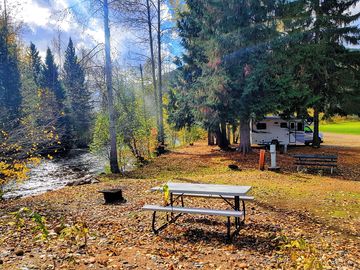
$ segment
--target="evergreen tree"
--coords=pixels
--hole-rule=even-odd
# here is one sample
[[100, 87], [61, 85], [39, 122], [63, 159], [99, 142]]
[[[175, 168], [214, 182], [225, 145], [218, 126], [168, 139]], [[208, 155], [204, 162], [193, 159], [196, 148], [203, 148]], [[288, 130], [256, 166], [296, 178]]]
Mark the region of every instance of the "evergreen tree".
[[68, 95], [70, 106], [70, 119], [72, 135], [74, 143], [78, 146], [82, 146], [83, 147], [88, 145], [90, 139], [91, 115], [91, 96], [85, 84], [85, 73], [83, 68], [79, 62], [75, 52], [75, 49], [71, 37], [65, 53], [64, 72], [64, 77], [63, 81]]
[[15, 41], [15, 33], [11, 29], [8, 24], [6, 16], [5, 19], [0, 19], [0, 105], [1, 109], [0, 114], [0, 129], [8, 130], [18, 125], [19, 124], [21, 100], [21, 95], [20, 91], [21, 85], [18, 63], [17, 47]]
[[[209, 7], [207, 1], [194, 1], [190, 0], [186, 2], [189, 9], [181, 13], [178, 22], [179, 33], [182, 39], [182, 43], [186, 50], [182, 57], [182, 61], [177, 61], [179, 75], [175, 76], [174, 84], [174, 88], [168, 109], [170, 114], [170, 120], [179, 128], [192, 123], [192, 115], [203, 123], [203, 124], [209, 131], [216, 132], [218, 145], [225, 150], [229, 143], [226, 138], [225, 128], [228, 108], [226, 103], [222, 98], [223, 96], [206, 84], [212, 80], [201, 80], [207, 77], [202, 71], [207, 69], [208, 57], [205, 53], [207, 44], [211, 38], [208, 34], [209, 30], [206, 20], [206, 8]], [[187, 114], [187, 120], [183, 121], [180, 117], [184, 116], [184, 113]], [[189, 107], [193, 107], [192, 111], [184, 112]], [[212, 77], [211, 74], [208, 78]]]
[[193, 89], [198, 111], [209, 126], [214, 126], [218, 134], [217, 140], [220, 147], [226, 148], [229, 143], [226, 138], [226, 123], [235, 123], [240, 118], [241, 137], [240, 150], [245, 153], [250, 151], [250, 133], [249, 122], [252, 115], [260, 117], [276, 105], [274, 92], [276, 88], [269, 88], [267, 82], [268, 58], [266, 57], [271, 51], [271, 44], [278, 35], [275, 17], [278, 8], [276, 0], [258, 1], [237, 1], [186, 1], [190, 10], [183, 13], [179, 22], [180, 26], [180, 35], [187, 51], [183, 58], [187, 67], [191, 67], [200, 74], [195, 77], [196, 82], [191, 84], [190, 89]]
[[56, 98], [59, 108], [59, 109], [63, 109], [64, 105], [65, 97], [65, 93], [63, 88], [61, 85], [59, 78], [59, 74], [57, 65], [55, 64], [54, 57], [50, 49], [51, 48], [48, 48], [46, 53], [45, 64], [42, 74], [42, 86], [52, 91], [54, 94]]
[[350, 12], [351, 7], [357, 3], [357, 0], [301, 0], [288, 4], [288, 12], [291, 17], [294, 16], [297, 20], [285, 20], [285, 29], [290, 36], [300, 36], [297, 43], [295, 43], [289, 48], [291, 52], [293, 64], [297, 65], [297, 70], [303, 74], [298, 80], [307, 85], [310, 90], [311, 97], [307, 106], [313, 107], [314, 113], [314, 132], [313, 145], [318, 147], [320, 143], [318, 132], [319, 132], [319, 113], [324, 111], [325, 115], [331, 115], [340, 112], [345, 112], [344, 104], [348, 104], [350, 96], [356, 96], [357, 86], [357, 74], [359, 71], [359, 53], [352, 52], [344, 46], [347, 42], [354, 45], [359, 44], [360, 36], [360, 31], [359, 26], [355, 23], [360, 17], [360, 11], [353, 15]]
[[193, 108], [192, 95], [188, 88], [191, 82], [190, 76], [189, 72], [184, 70], [187, 66], [183, 65], [180, 61], [177, 61], [179, 65], [177, 69], [173, 72], [174, 76], [171, 79], [171, 86], [169, 90], [169, 102], [167, 106], [168, 116], [168, 122], [174, 126], [178, 131], [182, 128], [190, 128], [196, 123], [195, 117], [195, 113]]
[[31, 41], [30, 46], [28, 52], [28, 56], [30, 60], [30, 67], [33, 77], [33, 79], [37, 86], [40, 87], [42, 80], [41, 78], [43, 65], [41, 59], [40, 55], [39, 57], [39, 52], [34, 44]]
[[56, 121], [55, 128], [60, 140], [63, 149], [67, 149], [71, 146], [70, 137], [70, 129], [69, 118], [67, 113], [67, 109], [65, 105], [65, 98], [66, 98], [64, 90], [59, 79], [58, 68], [54, 61], [54, 57], [50, 49], [48, 48], [45, 60], [45, 64], [42, 70], [42, 76], [41, 74], [42, 82], [42, 88], [46, 91], [47, 89], [50, 93], [44, 96], [50, 97], [49, 101], [53, 95], [54, 97], [54, 104], [47, 104], [46, 107], [51, 107], [54, 114], [57, 118]]

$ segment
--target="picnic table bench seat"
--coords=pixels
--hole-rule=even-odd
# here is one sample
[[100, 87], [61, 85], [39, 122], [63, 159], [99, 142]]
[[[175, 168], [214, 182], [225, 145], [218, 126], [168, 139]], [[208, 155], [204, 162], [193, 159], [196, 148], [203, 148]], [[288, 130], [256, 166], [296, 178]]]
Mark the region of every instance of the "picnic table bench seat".
[[[235, 217], [237, 218], [244, 217], [244, 211], [226, 210], [222, 210], [203, 208], [176, 207], [169, 205], [170, 206], [150, 205], [144, 205], [141, 210], [148, 211], [153, 211], [152, 228], [153, 232], [156, 234], [170, 223], [175, 221], [177, 217], [184, 213], [187, 214], [211, 215], [219, 216], [223, 216], [227, 217], [227, 237], [230, 241], [231, 237], [231, 226], [230, 217]], [[174, 218], [168, 223], [161, 226], [160, 228], [156, 229], [155, 220], [156, 222], [156, 212], [162, 212], [179, 213], [179, 215]], [[235, 224], [236, 229], [233, 235], [237, 232], [240, 227], [238, 224]]]
[[297, 171], [299, 171], [301, 167], [301, 166], [312, 167], [330, 167], [332, 175], [334, 168], [338, 167], [337, 166], [337, 155], [330, 155], [310, 154], [297, 154], [292, 156], [296, 159], [295, 164], [296, 166], [297, 164]]
[[214, 215], [218, 216], [235, 217], [241, 217], [244, 215], [243, 212], [231, 210], [221, 210], [202, 208], [177, 207], [173, 206], [148, 205], [144, 205], [141, 210], [146, 210], [164, 212], [182, 213], [193, 214]]

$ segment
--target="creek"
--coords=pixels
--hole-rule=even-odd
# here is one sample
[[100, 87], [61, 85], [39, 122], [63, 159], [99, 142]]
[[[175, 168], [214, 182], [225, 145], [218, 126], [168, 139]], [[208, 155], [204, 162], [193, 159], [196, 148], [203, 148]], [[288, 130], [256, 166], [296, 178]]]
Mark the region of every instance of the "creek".
[[94, 154], [82, 149], [73, 149], [65, 156], [61, 157], [57, 157], [51, 160], [45, 159], [37, 166], [33, 167], [29, 173], [29, 177], [25, 180], [17, 183], [13, 182], [8, 183], [3, 189], [4, 193], [3, 198], [6, 199], [18, 198], [28, 196], [44, 193], [44, 192], [61, 188], [67, 185], [68, 183], [73, 182], [82, 177], [89, 175], [89, 176], [96, 175], [103, 172], [107, 162], [106, 158]]

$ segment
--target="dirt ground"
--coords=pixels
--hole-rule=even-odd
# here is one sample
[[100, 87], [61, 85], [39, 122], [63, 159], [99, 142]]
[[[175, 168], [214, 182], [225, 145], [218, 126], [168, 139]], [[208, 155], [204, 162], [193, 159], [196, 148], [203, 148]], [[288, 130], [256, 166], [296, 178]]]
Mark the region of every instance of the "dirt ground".
[[[160, 157], [122, 178], [115, 176], [103, 176], [99, 184], [68, 187], [36, 196], [0, 203], [0, 269], [360, 269], [360, 180], [360, 136], [325, 134], [325, 143], [319, 150], [308, 147], [290, 148], [288, 154], [278, 156], [281, 172], [259, 171], [257, 165], [260, 150], [256, 149], [251, 155], [243, 156], [235, 152], [224, 152], [201, 141], [192, 146], [180, 148]], [[256, 200], [247, 204], [248, 213], [246, 222], [235, 239], [230, 243], [226, 241], [226, 218], [218, 217], [184, 215], [158, 235], [151, 233], [151, 213], [140, 211], [143, 204], [164, 203], [162, 194], [149, 192], [149, 188], [167, 181], [196, 182], [247, 185], [254, 186], [251, 193]], [[295, 153], [338, 153], [338, 170], [332, 175], [327, 171], [317, 171], [297, 172], [291, 155]], [[125, 204], [105, 205], [99, 190], [110, 187], [121, 187], [127, 200]], [[227, 205], [223, 201], [186, 198], [185, 204], [198, 207], [212, 207], [225, 209]], [[228, 168], [228, 164], [237, 164], [241, 170], [235, 171]]]

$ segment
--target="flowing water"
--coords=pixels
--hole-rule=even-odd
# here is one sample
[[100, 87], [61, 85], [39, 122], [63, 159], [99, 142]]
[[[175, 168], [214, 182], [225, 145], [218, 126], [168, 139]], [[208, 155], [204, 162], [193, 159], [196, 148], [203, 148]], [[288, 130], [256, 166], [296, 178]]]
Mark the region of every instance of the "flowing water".
[[87, 175], [95, 175], [103, 172], [106, 162], [106, 158], [98, 156], [81, 149], [73, 149], [65, 157], [61, 157], [50, 160], [43, 160], [39, 166], [32, 168], [29, 174], [29, 178], [19, 183], [11, 183], [5, 186], [4, 189], [5, 193], [3, 197], [6, 199], [28, 196], [43, 193], [50, 190], [58, 189], [65, 186], [67, 183], [75, 181], [78, 179]]

